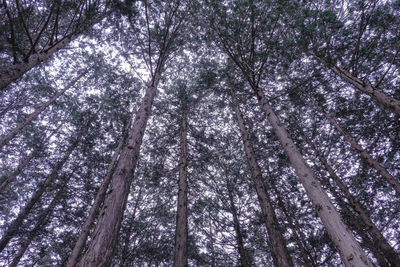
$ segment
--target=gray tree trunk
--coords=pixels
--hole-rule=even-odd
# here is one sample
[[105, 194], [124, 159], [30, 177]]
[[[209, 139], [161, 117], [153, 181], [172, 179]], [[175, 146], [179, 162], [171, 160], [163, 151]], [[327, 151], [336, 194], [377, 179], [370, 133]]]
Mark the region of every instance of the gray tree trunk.
[[123, 148], [116, 168], [112, 176], [110, 188], [105, 197], [104, 203], [91, 241], [87, 250], [76, 266], [106, 267], [110, 265], [118, 234], [121, 224], [131, 183], [133, 178], [136, 165], [138, 159], [146, 125], [150, 114], [160, 77], [162, 63], [157, 70], [151, 82], [148, 86], [146, 92], [136, 116], [128, 137], [127, 143]]
[[80, 74], [74, 79], [62, 90], [55, 95], [29, 115], [27, 117], [24, 121], [11, 130], [7, 135], [0, 140], [0, 150], [11, 140], [27, 125], [39, 116], [46, 108], [52, 104], [63, 94], [69, 89], [80, 79], [88, 72], [87, 70]]
[[258, 198], [265, 221], [270, 243], [273, 258], [276, 266], [293, 266], [292, 262], [285, 243], [285, 240], [283, 236], [269, 195], [265, 187], [261, 169], [257, 161], [253, 147], [248, 133], [245, 127], [243, 117], [238, 104], [232, 92], [232, 101], [237, 121], [241, 134], [249, 166], [255, 185]]
[[358, 89], [362, 92], [368, 95], [377, 102], [390, 110], [399, 116], [400, 116], [400, 101], [388, 95], [383, 92], [378, 90], [377, 88], [372, 85], [366, 83], [360, 79], [356, 77], [349, 72], [343, 69], [336, 66], [333, 66], [329, 64], [323, 59], [315, 54], [316, 53], [311, 53], [316, 59], [320, 61], [331, 70], [340, 77]]
[[184, 267], [188, 266], [187, 244], [188, 230], [188, 184], [187, 179], [188, 153], [187, 130], [188, 132], [187, 112], [187, 108], [184, 102], [182, 105], [181, 125], [180, 130], [180, 152], [179, 169], [178, 192], [177, 206], [176, 227], [175, 236], [174, 259], [174, 267]]
[[34, 206], [40, 199], [43, 194], [49, 185], [58, 177], [59, 173], [69, 158], [72, 153], [78, 145], [81, 136], [79, 136], [70, 146], [60, 161], [59, 161], [45, 180], [33, 194], [30, 199], [21, 210], [15, 220], [13, 220], [5, 232], [0, 240], [0, 253], [5, 248], [8, 243], [16, 234], [23, 223], [23, 221], [30, 212]]
[[101, 204], [104, 200], [104, 198], [112, 177], [117, 163], [123, 147], [126, 142], [127, 134], [130, 129], [131, 123], [129, 122], [127, 126], [123, 131], [122, 136], [108, 169], [105, 177], [102, 182], [91, 207], [88, 216], [85, 221], [83, 225], [78, 239], [75, 244], [71, 254], [67, 262], [66, 266], [71, 267], [75, 266], [78, 261], [83, 248], [85, 245], [91, 229], [93, 223], [97, 215]]
[[315, 106], [328, 120], [331, 124], [337, 131], [341, 133], [345, 140], [348, 141], [352, 148], [356, 150], [365, 161], [371, 166], [376, 169], [381, 176], [393, 187], [398, 195], [400, 195], [400, 184], [398, 180], [387, 171], [385, 167], [375, 160], [368, 152], [364, 150], [362, 146], [357, 143], [352, 137], [352, 136], [345, 131], [337, 122], [333, 117], [326, 113], [320, 105], [312, 98], [311, 99]]
[[368, 266], [372, 267], [372, 264], [351, 232], [345, 225], [336, 209], [327, 195], [311, 169], [307, 164], [296, 146], [270, 105], [261, 89], [257, 85], [252, 87], [257, 96], [259, 103], [272, 127], [288, 157], [314, 206], [326, 229], [331, 239], [340, 253], [342, 260], [347, 267], [355, 267]]

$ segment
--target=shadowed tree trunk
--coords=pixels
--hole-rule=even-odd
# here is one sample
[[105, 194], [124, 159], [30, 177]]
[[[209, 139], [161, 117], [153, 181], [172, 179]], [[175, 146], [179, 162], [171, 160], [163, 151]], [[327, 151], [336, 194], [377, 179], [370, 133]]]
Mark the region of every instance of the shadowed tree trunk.
[[350, 72], [339, 67], [328, 64], [325, 60], [318, 56], [314, 52], [310, 52], [314, 57], [321, 62], [328, 68], [341, 78], [349, 83], [362, 92], [368, 95], [377, 102], [390, 110], [399, 116], [400, 116], [400, 101], [390, 96], [379, 90], [374, 86], [366, 83], [360, 79], [351, 74]]
[[59, 189], [47, 208], [42, 211], [36, 220], [36, 223], [32, 230], [30, 230], [25, 240], [21, 242], [20, 248], [14, 257], [9, 267], [16, 267], [27, 249], [33, 240], [37, 235], [42, 228], [49, 222], [49, 218], [54, 209], [64, 192], [65, 192], [66, 186], [72, 175], [68, 175], [66, 180], [62, 184], [61, 188]]
[[243, 143], [249, 166], [255, 185], [257, 194], [267, 229], [270, 244], [273, 258], [276, 266], [293, 266], [289, 253], [285, 244], [285, 240], [282, 234], [269, 194], [268, 194], [263, 181], [262, 171], [257, 161], [253, 147], [251, 143], [250, 137], [245, 127], [243, 117], [238, 104], [232, 91], [231, 93], [233, 106], [237, 122], [240, 130]]
[[5, 248], [8, 243], [15, 235], [23, 224], [23, 221], [28, 215], [34, 206], [40, 199], [43, 194], [49, 185], [58, 177], [59, 173], [69, 158], [72, 153], [78, 145], [82, 136], [83, 132], [82, 131], [78, 137], [69, 147], [60, 161], [59, 161], [45, 180], [33, 194], [29, 200], [21, 210], [15, 220], [13, 220], [7, 229], [4, 233], [0, 241], [0, 253]]
[[180, 139], [180, 153], [179, 168], [178, 191], [177, 205], [176, 226], [175, 236], [174, 259], [174, 267], [184, 267], [188, 266], [187, 244], [188, 232], [188, 187], [187, 176], [188, 156], [188, 152], [187, 131], [188, 133], [187, 109], [186, 98], [182, 99], [181, 116]]
[[[367, 239], [371, 239], [373, 244], [371, 250], [379, 261], [381, 266], [384, 266], [382, 260], [379, 260], [380, 254], [377, 250], [378, 249], [381, 251], [389, 263], [393, 266], [400, 266], [400, 260], [397, 254], [367, 214], [361, 204], [351, 193], [345, 184], [341, 180], [334, 170], [328, 162], [326, 158], [322, 155], [311, 141], [306, 137], [308, 143], [320, 161], [324, 166], [332, 179], [336, 184], [349, 202], [347, 203], [339, 196], [329, 182], [330, 181], [326, 181], [327, 186], [329, 187], [332, 194], [336, 195], [337, 201], [341, 203], [342, 209], [347, 210], [349, 215], [353, 218], [355, 218], [351, 221], [358, 225], [361, 232], [367, 233], [372, 237]], [[356, 217], [347, 207], [347, 205], [351, 205], [351, 206], [357, 213]], [[363, 226], [359, 223], [362, 222]]]
[[261, 89], [257, 86], [253, 85], [252, 87], [256, 94], [258, 101], [280, 142], [305, 189], [325, 227], [331, 239], [340, 253], [342, 260], [346, 266], [372, 266], [372, 264], [352, 234], [342, 220], [338, 212], [325, 192], [311, 169], [307, 164], [296, 146], [270, 105]]
[[344, 138], [350, 144], [353, 149], [357, 151], [364, 160], [371, 166], [376, 169], [381, 176], [393, 187], [398, 195], [400, 195], [400, 185], [399, 181], [388, 172], [385, 167], [375, 160], [368, 152], [363, 149], [361, 145], [356, 142], [351, 135], [346, 132], [337, 122], [333, 117], [326, 113], [320, 105], [311, 97], [311, 100], [316, 108], [326, 117], [331, 124]]
[[0, 150], [11, 140], [27, 125], [39, 116], [46, 108], [52, 104], [62, 95], [69, 89], [80, 79], [89, 71], [87, 70], [80, 74], [74, 79], [62, 90], [55, 95], [29, 115], [27, 117], [24, 121], [11, 130], [7, 135], [0, 140]]
[[151, 82], [147, 88], [146, 92], [136, 116], [128, 137], [126, 145], [123, 148], [116, 168], [112, 176], [109, 190], [106, 195], [102, 209], [91, 241], [87, 250], [77, 265], [78, 266], [91, 266], [95, 267], [106, 266], [110, 264], [116, 243], [118, 234], [126, 205], [126, 201], [129, 194], [129, 189], [133, 178], [134, 172], [139, 155], [144, 133], [151, 110], [159, 81], [162, 67], [165, 56], [161, 54], [159, 60], [158, 66]]

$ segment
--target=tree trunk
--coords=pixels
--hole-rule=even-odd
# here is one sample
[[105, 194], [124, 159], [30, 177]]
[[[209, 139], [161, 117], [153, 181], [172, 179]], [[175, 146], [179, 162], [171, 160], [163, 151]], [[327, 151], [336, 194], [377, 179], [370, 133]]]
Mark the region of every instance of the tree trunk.
[[0, 112], [0, 118], [1, 118], [11, 110], [12, 110], [23, 104], [29, 97], [28, 95], [27, 95], [22, 98], [23, 99], [17, 100], [13, 103], [9, 104], [5, 109]]
[[88, 215], [82, 227], [81, 231], [66, 265], [67, 267], [71, 267], [75, 266], [78, 261], [83, 248], [85, 245], [91, 229], [93, 223], [97, 215], [101, 204], [104, 200], [104, 198], [112, 177], [117, 163], [123, 147], [126, 142], [127, 134], [130, 129], [131, 123], [129, 122], [127, 126], [123, 131], [122, 136], [108, 169], [105, 177], [102, 182], [91, 207]]
[[40, 185], [38, 189], [34, 192], [27, 204], [22, 208], [17, 217], [10, 225], [3, 235], [0, 241], [0, 253], [5, 248], [8, 243], [16, 234], [23, 223], [23, 221], [30, 212], [34, 206], [40, 199], [43, 194], [47, 188], [54, 180], [58, 175], [64, 165], [67, 161], [74, 150], [79, 144], [79, 140], [81, 136], [79, 136], [70, 146], [60, 161], [56, 165], [51, 172], [47, 177], [42, 185]]
[[[64, 48], [70, 43], [78, 37], [79, 37], [82, 32], [81, 30], [76, 33], [67, 35], [62, 39], [55, 44], [45, 48], [40, 51], [31, 54], [25, 61], [14, 64], [12, 64], [0, 71], [0, 91], [4, 90], [7, 86], [24, 75], [28, 71], [33, 68], [37, 66], [42, 62], [46, 60], [59, 50]], [[111, 13], [107, 12], [95, 19], [85, 27], [81, 28], [87, 29], [98, 23]]]
[[366, 83], [360, 79], [354, 76], [349, 72], [343, 69], [336, 66], [333, 66], [329, 64], [323, 59], [312, 52], [311, 54], [318, 60], [320, 61], [330, 69], [336, 74], [346, 81], [351, 84], [362, 92], [368, 95], [377, 102], [390, 110], [399, 116], [400, 116], [400, 101], [390, 96], [379, 90], [375, 87], [371, 85]]
[[270, 105], [261, 89], [257, 85], [252, 87], [257, 96], [259, 103], [278, 138], [307, 193], [311, 200], [329, 235], [339, 252], [343, 261], [347, 267], [354, 266], [354, 267], [369, 266], [373, 265], [352, 234], [342, 220], [340, 216], [311, 169], [307, 164], [296, 146]]
[[[313, 150], [321, 162], [328, 171], [329, 175], [338, 186], [351, 205], [354, 210], [358, 213], [358, 217], [359, 218], [355, 217], [354, 222], [358, 222], [361, 220], [366, 227], [361, 227], [371, 236], [374, 246], [380, 249], [387, 260], [393, 266], [400, 266], [400, 260], [396, 252], [390, 245], [374, 223], [372, 221], [365, 211], [361, 204], [351, 193], [345, 184], [341, 180], [333, 169], [330, 165], [325, 157], [318, 151], [313, 143], [309, 140], [307, 140]], [[344, 202], [341, 204], [346, 205], [346, 203]], [[328, 182], [328, 186], [332, 188]], [[342, 200], [338, 195], [338, 199]]]
[[182, 106], [181, 125], [180, 130], [180, 152], [179, 171], [178, 192], [177, 207], [176, 226], [175, 237], [174, 260], [174, 267], [184, 267], [188, 266], [187, 246], [188, 228], [188, 186], [187, 177], [188, 155], [187, 131], [188, 126], [187, 117], [187, 108], [185, 103], [183, 103]]
[[68, 176], [68, 180], [63, 183], [64, 185], [58, 191], [55, 196], [52, 200], [47, 208], [41, 212], [37, 219], [36, 218], [36, 223], [33, 229], [29, 231], [28, 235], [24, 241], [22, 241], [20, 248], [17, 253], [14, 257], [11, 264], [10, 263], [9, 267], [16, 267], [22, 257], [34, 238], [35, 238], [40, 230], [49, 222], [49, 218], [48, 218], [53, 211], [57, 203], [65, 191], [66, 185], [68, 182], [71, 176]]
[[62, 90], [55, 95], [29, 115], [27, 117], [23, 122], [18, 125], [8, 133], [5, 137], [0, 140], [0, 150], [11, 140], [27, 125], [39, 116], [46, 108], [52, 104], [63, 94], [69, 89], [81, 78], [88, 72], [87, 70], [85, 71], [79, 75]]
[[368, 153], [353, 139], [351, 135], [344, 131], [333, 117], [326, 113], [320, 105], [312, 98], [311, 99], [316, 108], [325, 116], [335, 129], [341, 133], [345, 140], [349, 142], [352, 148], [356, 150], [365, 161], [371, 166], [376, 169], [379, 173], [395, 190], [398, 195], [400, 195], [400, 185], [399, 181], [388, 172], [385, 167], [378, 162]]
[[293, 232], [293, 236], [298, 247], [300, 251], [300, 254], [303, 260], [306, 267], [315, 267], [317, 266], [313, 260], [310, 254], [310, 253], [303, 244], [302, 239], [297, 232], [297, 230], [294, 222], [292, 219], [292, 217], [287, 210], [282, 199], [280, 194], [278, 190], [273, 182], [270, 183], [270, 184], [277, 197], [278, 204], [281, 209], [283, 212], [288, 222], [289, 227], [291, 228]]
[[9, 176], [1, 183], [0, 188], [0, 192], [2, 192], [9, 184], [13, 182], [16, 178], [24, 169], [30, 162], [34, 157], [36, 153], [36, 151], [33, 151], [35, 152], [31, 152], [27, 157], [26, 156], [23, 160], [18, 166], [13, 173]]
[[245, 127], [243, 117], [238, 104], [232, 91], [232, 102], [238, 124], [241, 134], [249, 166], [255, 185], [258, 198], [265, 221], [270, 243], [273, 258], [276, 266], [293, 266], [289, 253], [285, 244], [285, 240], [283, 236], [269, 195], [268, 194], [264, 184], [261, 169], [257, 161], [254, 150], [251, 143], [249, 135]]
[[161, 64], [147, 88], [146, 93], [143, 99], [128, 137], [127, 143], [122, 150], [117, 166], [112, 176], [110, 188], [105, 197], [104, 204], [102, 209], [91, 241], [87, 250], [77, 265], [78, 266], [106, 267], [110, 265], [117, 239], [118, 234], [121, 224], [131, 183], [133, 178], [136, 165], [139, 156], [141, 144], [143, 139], [144, 133], [158, 85], [160, 77], [162, 64]]
[[235, 207], [232, 185], [227, 181], [226, 180], [227, 187], [229, 200], [231, 215], [232, 213], [234, 227], [236, 235], [236, 238], [238, 249], [241, 265], [241, 267], [249, 267], [251, 266], [249, 262], [248, 261], [248, 256], [245, 249], [244, 244], [242, 232], [238, 215], [236, 205]]

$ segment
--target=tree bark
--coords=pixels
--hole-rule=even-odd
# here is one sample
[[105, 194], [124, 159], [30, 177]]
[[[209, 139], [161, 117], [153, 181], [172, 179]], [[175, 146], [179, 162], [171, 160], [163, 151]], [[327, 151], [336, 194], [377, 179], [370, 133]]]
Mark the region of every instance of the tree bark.
[[100, 206], [104, 200], [104, 198], [112, 177], [117, 163], [123, 147], [126, 142], [127, 137], [127, 133], [130, 129], [131, 123], [129, 122], [127, 126], [123, 131], [122, 137], [114, 154], [108, 169], [105, 177], [102, 182], [91, 207], [88, 215], [83, 225], [79, 236], [75, 244], [71, 254], [67, 262], [66, 266], [71, 267], [75, 266], [78, 261], [83, 248], [85, 245], [91, 229], [93, 223], [98, 213]]
[[353, 139], [351, 135], [346, 132], [337, 122], [333, 117], [326, 113], [320, 105], [311, 97], [311, 100], [315, 106], [328, 120], [335, 129], [343, 136], [346, 141], [350, 143], [351, 147], [357, 151], [364, 160], [371, 166], [376, 169], [381, 176], [392, 186], [398, 195], [400, 195], [400, 185], [399, 181], [388, 172], [385, 167], [378, 162], [366, 151]]
[[88, 72], [87, 70], [80, 74], [74, 79], [62, 90], [55, 95], [29, 115], [27, 117], [24, 121], [11, 130], [7, 135], [0, 140], [0, 150], [11, 140], [27, 125], [39, 116], [46, 108], [52, 104], [63, 94], [69, 89], [81, 78]]
[[[379, 248], [389, 263], [393, 266], [400, 266], [400, 259], [394, 249], [390, 245], [386, 239], [379, 230], [378, 228], [367, 214], [361, 204], [351, 193], [345, 184], [341, 180], [336, 173], [327, 160], [317, 149], [313, 143], [309, 140], [307, 140], [313, 150], [321, 162], [327, 170], [330, 176], [333, 180], [338, 186], [352, 207], [358, 214], [358, 216], [353, 215], [355, 224], [361, 221], [365, 226], [360, 228], [364, 231], [370, 235], [374, 245], [374, 249]], [[338, 201], [343, 201], [342, 206], [347, 207], [345, 203], [340, 196], [337, 196]], [[334, 190], [328, 181], [327, 184], [331, 189], [331, 191]], [[376, 256], [377, 258], [380, 256]]]
[[131, 183], [133, 178], [134, 172], [139, 155], [144, 133], [158, 85], [160, 77], [162, 64], [161, 64], [147, 88], [146, 93], [143, 99], [128, 137], [127, 143], [122, 150], [117, 166], [113, 174], [109, 190], [105, 197], [104, 204], [102, 209], [91, 241], [87, 250], [77, 265], [78, 266], [106, 267], [110, 265], [117, 239], [118, 234], [121, 224]]
[[0, 253], [5, 248], [8, 243], [15, 235], [19, 229], [22, 225], [24, 220], [30, 212], [34, 206], [40, 199], [43, 194], [49, 185], [58, 177], [59, 173], [69, 158], [72, 153], [78, 145], [81, 135], [69, 146], [69, 147], [60, 161], [59, 161], [45, 180], [33, 194], [30, 199], [21, 210], [16, 218], [10, 225], [5, 232], [0, 240]]
[[349, 72], [341, 68], [329, 64], [323, 59], [312, 52], [311, 54], [318, 60], [321, 62], [331, 70], [337, 75], [358, 89], [362, 92], [368, 95], [377, 102], [390, 110], [399, 116], [400, 116], [400, 101], [388, 95], [383, 92], [378, 90], [376, 87], [366, 83], [360, 79], [356, 77]]
[[[188, 266], [187, 244], [188, 232], [188, 186], [187, 177], [188, 155], [188, 150], [187, 133], [188, 129], [187, 112], [187, 108], [186, 103], [182, 103], [181, 127], [180, 128], [180, 154], [179, 169], [178, 192], [177, 207], [176, 226], [175, 237], [174, 260], [174, 267], [184, 267]], [[185, 100], [181, 100], [184, 102]]]
[[237, 121], [241, 134], [249, 166], [255, 185], [257, 194], [263, 215], [265, 221], [270, 243], [273, 259], [276, 266], [293, 266], [293, 264], [285, 244], [285, 240], [282, 234], [269, 194], [268, 194], [264, 184], [261, 169], [257, 161], [253, 147], [251, 143], [249, 135], [245, 127], [243, 117], [238, 104], [232, 91], [232, 101]]
[[263, 92], [258, 86], [251, 85], [258, 99], [259, 103], [272, 127], [297, 174], [313, 204], [329, 235], [339, 252], [344, 263], [348, 267], [352, 266], [356, 267], [367, 266], [372, 266], [372, 264], [353, 235], [345, 225], [340, 216], [311, 169], [307, 164], [298, 149], [268, 102]]

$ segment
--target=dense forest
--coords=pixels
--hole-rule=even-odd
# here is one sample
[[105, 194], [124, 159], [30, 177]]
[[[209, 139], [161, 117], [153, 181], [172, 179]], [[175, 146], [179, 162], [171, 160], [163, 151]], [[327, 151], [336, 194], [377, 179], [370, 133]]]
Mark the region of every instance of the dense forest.
[[307, 266], [400, 266], [400, 0], [33, 0], [0, 0], [0, 266], [175, 266], [242, 266]]

